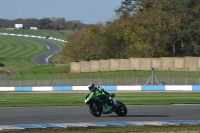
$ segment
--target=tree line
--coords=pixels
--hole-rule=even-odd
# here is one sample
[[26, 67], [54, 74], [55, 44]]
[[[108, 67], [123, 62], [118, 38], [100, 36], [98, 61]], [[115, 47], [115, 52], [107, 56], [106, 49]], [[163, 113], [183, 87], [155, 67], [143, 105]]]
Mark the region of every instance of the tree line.
[[112, 22], [105, 25], [90, 25], [83, 29], [78, 30], [72, 35], [67, 38], [67, 43], [65, 48], [62, 52], [62, 55], [66, 58], [72, 61], [90, 60], [127, 58], [134, 57], [153, 57], [172, 57], [195, 56], [199, 56], [200, 54], [200, 0], [123, 0], [120, 6], [114, 11], [118, 17]]
[[0, 19], [0, 28], [14, 28], [15, 24], [23, 24], [24, 26], [24, 28], [33, 27], [38, 27], [39, 29], [46, 30], [76, 30], [81, 29], [87, 26], [87, 24], [85, 24], [78, 20], [66, 21], [65, 18], [57, 18], [54, 17], [50, 18], [41, 18], [43, 19], [30, 18], [24, 19], [20, 18], [12, 20], [6, 19]]

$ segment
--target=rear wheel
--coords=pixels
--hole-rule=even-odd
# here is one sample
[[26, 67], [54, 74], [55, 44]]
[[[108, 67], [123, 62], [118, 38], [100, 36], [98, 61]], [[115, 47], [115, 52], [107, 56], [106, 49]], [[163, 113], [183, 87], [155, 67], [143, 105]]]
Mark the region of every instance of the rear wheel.
[[126, 106], [122, 103], [118, 101], [116, 102], [119, 104], [116, 108], [115, 113], [119, 116], [125, 116], [127, 114], [127, 110]]
[[87, 106], [89, 106], [89, 111], [92, 115], [96, 117], [100, 117], [102, 114], [102, 107], [97, 105], [93, 103], [91, 103]]

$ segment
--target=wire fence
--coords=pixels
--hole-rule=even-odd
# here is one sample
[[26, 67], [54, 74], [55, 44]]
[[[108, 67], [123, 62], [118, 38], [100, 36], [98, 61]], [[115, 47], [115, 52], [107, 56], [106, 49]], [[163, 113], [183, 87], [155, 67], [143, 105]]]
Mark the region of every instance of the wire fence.
[[200, 83], [200, 72], [198, 71], [172, 71], [169, 69], [168, 71], [154, 70], [153, 69], [149, 71], [136, 70], [128, 71], [113, 71], [101, 72], [77, 73], [54, 73], [48, 72], [50, 73], [28, 73], [30, 74], [20, 72], [18, 73], [13, 73], [15, 74], [9, 73], [5, 74], [2, 79], [2, 75], [1, 77], [0, 82], [0, 87], [8, 87], [29, 86], [85, 86], [89, 84], [87, 83], [93, 82], [98, 85], [199, 85]]

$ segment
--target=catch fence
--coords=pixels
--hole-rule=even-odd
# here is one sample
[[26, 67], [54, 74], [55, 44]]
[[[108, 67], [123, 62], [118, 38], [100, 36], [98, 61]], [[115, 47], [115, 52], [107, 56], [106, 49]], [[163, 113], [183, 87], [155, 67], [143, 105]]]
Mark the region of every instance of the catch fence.
[[3, 79], [1, 76], [0, 83], [0, 87], [4, 87], [31, 86], [85, 86], [89, 83], [93, 82], [97, 85], [113, 86], [118, 85], [118, 86], [122, 85], [199, 85], [200, 83], [200, 72], [198, 71], [172, 71], [169, 69], [168, 71], [154, 70], [153, 69], [149, 71], [138, 70], [126, 71], [108, 71], [104, 72], [104, 71], [84, 73], [50, 73], [52, 72], [46, 73], [22, 73], [22, 72], [11, 74], [13, 73], [8, 73], [3, 76]]

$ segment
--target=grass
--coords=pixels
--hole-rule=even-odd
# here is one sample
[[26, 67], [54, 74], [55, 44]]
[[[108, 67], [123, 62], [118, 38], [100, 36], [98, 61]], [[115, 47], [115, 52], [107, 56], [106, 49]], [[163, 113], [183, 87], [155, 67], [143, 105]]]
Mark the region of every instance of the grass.
[[47, 50], [47, 48], [44, 44], [40, 43], [37, 42], [37, 43], [31, 40], [25, 39], [27, 38], [22, 38], [14, 37], [11, 39], [10, 37], [4, 36], [0, 36], [0, 49], [1, 47], [0, 56], [3, 57], [8, 58], [12, 58], [21, 59], [19, 58], [25, 59], [29, 59], [33, 57], [33, 56], [46, 50]]
[[48, 37], [52, 36], [56, 38], [58, 38], [66, 40], [66, 39], [68, 35], [64, 33], [58, 32], [60, 31], [52, 30], [36, 30], [20, 29], [12, 30], [0, 29], [0, 32], [5, 33], [20, 34], [31, 35], [40, 36], [44, 36], [42, 37], [50, 36]]
[[[69, 65], [65, 66], [58, 66], [51, 65], [47, 66], [38, 66], [31, 68], [26, 71], [23, 71], [24, 74], [28, 74], [29, 75], [27, 79], [32, 79], [34, 72], [38, 74], [42, 74], [43, 79], [49, 79], [49, 72], [53, 73], [54, 74], [59, 74], [59, 76], [55, 78], [62, 79], [66, 79], [66, 73], [64, 72], [68, 72], [68, 79], [81, 79], [81, 77], [85, 80], [94, 79], [98, 80], [99, 78], [102, 79], [108, 80], [113, 79], [117, 81], [119, 78], [119, 81], [126, 80], [132, 80], [134, 83], [134, 79], [137, 78], [138, 80], [143, 79], [145, 79], [144, 83], [151, 75], [151, 71], [143, 70], [137, 70], [135, 74], [133, 70], [127, 70], [116, 72], [118, 71], [103, 71], [99, 73], [100, 72], [94, 72], [74, 73], [69, 73], [70, 71], [70, 67]], [[168, 81], [169, 79], [169, 72], [167, 71], [162, 71], [158, 70], [160, 71], [156, 71], [155, 75], [156, 77], [159, 81], [166, 80]], [[187, 77], [187, 72], [183, 71], [177, 72], [179, 71], [172, 71], [171, 74], [171, 78], [181, 78], [185, 80]], [[196, 79], [195, 81], [195, 83], [200, 76], [200, 73], [194, 72], [189, 72], [189, 74], [188, 78], [192, 78]], [[15, 79], [18, 79], [18, 81], [21, 77], [20, 73], [19, 75], [15, 75]], [[32, 77], [31, 75], [32, 73]]]
[[54, 73], [65, 73], [65, 71], [69, 70], [69, 66], [70, 68], [69, 64], [68, 66], [59, 66], [49, 65], [46, 65], [42, 66], [35, 66], [31, 68], [26, 71], [24, 71], [24, 74], [32, 74], [36, 73], [39, 74], [43, 73], [48, 74], [49, 77], [49, 72]]
[[5, 66], [5, 67], [13, 71], [18, 71], [30, 68], [34, 66], [36, 66], [36, 64], [31, 61], [31, 58], [34, 56], [47, 50], [47, 48], [44, 44], [30, 40], [27, 38], [12, 37], [4, 36], [0, 36], [0, 53], [1, 63], [6, 65]]
[[[45, 94], [37, 93], [8, 93], [2, 92], [4, 93], [0, 93], [0, 107], [8, 107], [29, 106], [82, 106], [86, 104], [82, 101], [84, 101], [85, 95], [84, 93], [62, 93], [64, 92], [58, 93], [49, 93]], [[177, 92], [169, 93], [170, 92], [162, 93], [151, 92], [149, 93], [135, 92], [127, 93], [117, 93], [116, 97], [115, 99], [120, 101], [127, 105], [157, 105], [166, 104], [164, 105], [173, 104], [200, 104], [200, 98], [199, 93], [175, 93]]]
[[[22, 71], [26, 70], [30, 68], [39, 68], [43, 69], [43, 66], [45, 70], [46, 69], [46, 65], [43, 65], [39, 66], [30, 60], [34, 56], [47, 50], [47, 46], [42, 43], [31, 40], [27, 38], [19, 37], [4, 36], [0, 36], [0, 63], [4, 64], [5, 65], [4, 67], [12, 71]], [[58, 53], [50, 59], [51, 60], [49, 61], [60, 60], [62, 59], [60, 54]], [[65, 43], [49, 40], [55, 43], [56, 43], [62, 47], [66, 46], [65, 45]], [[55, 69], [57, 69], [55, 71], [60, 68], [61, 70], [64, 68], [60, 67], [56, 67]], [[49, 68], [53, 69], [54, 68], [53, 66], [49, 66]], [[32, 71], [32, 70], [33, 69], [29, 70]]]

